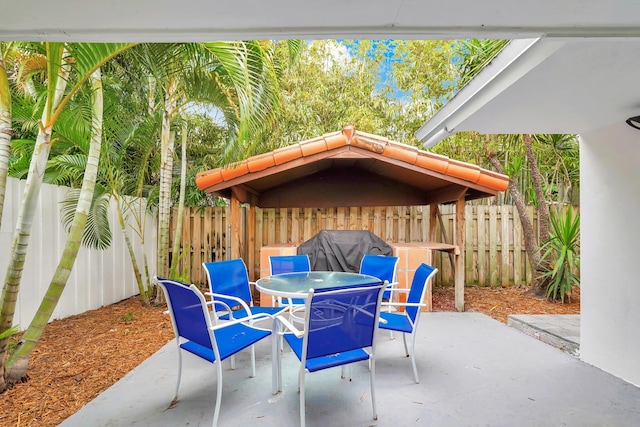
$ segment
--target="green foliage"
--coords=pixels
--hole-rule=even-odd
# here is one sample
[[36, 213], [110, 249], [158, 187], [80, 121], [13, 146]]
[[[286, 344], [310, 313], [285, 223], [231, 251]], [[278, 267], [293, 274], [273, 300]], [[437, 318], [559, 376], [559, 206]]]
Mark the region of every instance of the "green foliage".
[[169, 273], [169, 279], [185, 283], [189, 283], [191, 279], [188, 271], [181, 271], [179, 265], [184, 253], [182, 250], [179, 255], [173, 254], [173, 256], [177, 256], [177, 260], [172, 260], [170, 264]]
[[[20, 329], [19, 325], [14, 325], [14, 326], [0, 333], [0, 340], [10, 338], [19, 333]], [[17, 346], [17, 341], [14, 339], [8, 341], [7, 346], [7, 356], [11, 356]]]
[[20, 329], [19, 325], [14, 325], [14, 326], [4, 331], [0, 332], [0, 340], [8, 338], [16, 334], [20, 331]]
[[[85, 228], [83, 232], [82, 242], [85, 247], [102, 250], [109, 247], [112, 239], [112, 235], [109, 223], [109, 211], [110, 195], [103, 190], [100, 186], [96, 186], [93, 197]], [[76, 212], [76, 208], [80, 194], [80, 190], [72, 188], [66, 194], [61, 206], [61, 211], [62, 221], [66, 231], [69, 232]]]
[[551, 300], [560, 299], [563, 303], [565, 298], [571, 292], [572, 286], [580, 286], [579, 269], [579, 225], [580, 221], [579, 214], [574, 214], [573, 209], [569, 207], [565, 211], [564, 215], [551, 211], [550, 220], [552, 227], [549, 240], [544, 243], [541, 248], [544, 271], [539, 277], [546, 286], [546, 297]]
[[466, 84], [488, 64], [492, 61], [495, 56], [508, 44], [508, 40], [486, 39], [466, 39], [458, 43], [458, 50], [461, 56], [461, 60], [459, 64], [460, 74], [460, 78], [459, 82], [460, 87]]
[[[315, 40], [304, 45], [298, 54], [297, 62], [287, 65], [285, 61], [279, 62], [282, 66], [278, 75], [282, 100], [276, 119], [264, 134], [263, 152], [339, 130], [350, 123], [361, 131], [383, 135], [393, 140], [413, 145], [419, 145], [413, 134], [438, 107], [453, 95], [455, 70], [450, 64], [453, 54], [452, 43], [444, 41], [374, 40]], [[275, 54], [283, 54], [284, 46]]]
[[132, 322], [134, 319], [134, 314], [133, 312], [129, 312], [125, 314], [124, 313], [121, 317], [121, 320], [126, 323], [128, 322]]

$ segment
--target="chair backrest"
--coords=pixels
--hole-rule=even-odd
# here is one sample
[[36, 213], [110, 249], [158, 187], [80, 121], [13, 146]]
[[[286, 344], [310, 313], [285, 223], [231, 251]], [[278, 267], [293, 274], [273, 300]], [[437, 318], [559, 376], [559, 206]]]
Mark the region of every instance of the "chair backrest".
[[[230, 260], [214, 262], [208, 262], [202, 263], [206, 270], [210, 291], [213, 293], [223, 294], [238, 297], [250, 305], [252, 305], [252, 298], [246, 266], [243, 260], [239, 258]], [[223, 302], [232, 308], [238, 305], [237, 301], [216, 297], [215, 299]], [[217, 311], [224, 310], [224, 306], [217, 305], [213, 308]]]
[[377, 282], [371, 284], [350, 288], [316, 291], [311, 290], [307, 302], [305, 324], [305, 335], [303, 339], [303, 355], [305, 359], [325, 356], [356, 349], [372, 347], [375, 333], [378, 326], [378, 321], [384, 283]]
[[305, 254], [303, 255], [291, 255], [271, 256], [269, 257], [270, 269], [270, 275], [297, 272], [308, 272], [311, 270], [309, 256]]
[[[422, 303], [425, 293], [426, 293], [428, 280], [437, 273], [437, 269], [423, 262], [416, 270], [414, 275], [409, 293], [407, 297], [407, 303]], [[406, 311], [411, 320], [415, 325], [416, 319], [420, 311], [421, 307], [411, 307], [407, 306]]]
[[369, 254], [365, 254], [362, 259], [360, 267], [360, 274], [367, 274], [378, 278], [383, 281], [387, 280], [390, 284], [395, 281], [397, 265], [398, 263], [398, 257], [392, 256]]
[[159, 284], [164, 291], [176, 338], [180, 337], [198, 344], [209, 349], [213, 349], [213, 345], [214, 339], [210, 331], [211, 325], [211, 321], [208, 312], [205, 298], [195, 285], [190, 285], [162, 278], [157, 278]]

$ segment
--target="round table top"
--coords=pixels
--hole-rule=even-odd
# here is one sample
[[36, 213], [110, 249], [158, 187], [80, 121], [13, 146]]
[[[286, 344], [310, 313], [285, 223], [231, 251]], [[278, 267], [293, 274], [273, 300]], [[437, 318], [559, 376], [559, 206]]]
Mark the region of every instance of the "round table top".
[[359, 286], [371, 284], [377, 284], [381, 282], [378, 278], [371, 276], [357, 273], [330, 271], [310, 271], [312, 272], [292, 273], [287, 273], [269, 276], [257, 280], [256, 286], [259, 291], [271, 295], [292, 298], [305, 298], [310, 289], [321, 289]]

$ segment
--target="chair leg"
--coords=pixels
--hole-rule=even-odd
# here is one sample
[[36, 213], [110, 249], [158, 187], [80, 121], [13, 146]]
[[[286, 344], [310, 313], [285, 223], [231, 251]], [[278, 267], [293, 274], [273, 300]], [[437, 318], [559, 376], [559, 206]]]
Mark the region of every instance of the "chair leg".
[[407, 344], [406, 339], [406, 333], [402, 333], [403, 340], [405, 351], [406, 357], [410, 357], [410, 355]]
[[182, 350], [179, 346], [179, 342], [178, 344], [178, 372], [176, 385], [175, 392], [174, 396], [170, 405], [170, 407], [174, 406], [177, 403], [178, 399], [179, 388], [181, 380], [182, 362]]
[[374, 420], [378, 420], [375, 391], [375, 359], [371, 356], [369, 360], [370, 366], [370, 379], [371, 393], [373, 413], [373, 418]]
[[[389, 330], [390, 338], [392, 340], [394, 339], [394, 335], [392, 330]], [[392, 309], [392, 307], [390, 306], [387, 307], [387, 312], [391, 313]], [[389, 299], [390, 301], [391, 302], [393, 298], [392, 295], [391, 295]]]
[[251, 372], [250, 376], [251, 378], [255, 377], [256, 373], [255, 360], [255, 346], [251, 344], [250, 348], [251, 368]]
[[222, 387], [222, 365], [220, 361], [216, 361], [217, 375], [217, 386], [216, 401], [213, 420], [212, 427], [217, 427], [220, 409], [221, 405]]
[[352, 381], [351, 368], [351, 364], [346, 364], [348, 365], [342, 365], [341, 368], [341, 379], [349, 378], [349, 381]]
[[282, 379], [281, 356], [281, 348], [283, 337], [278, 335], [280, 329], [278, 320], [274, 319], [272, 326], [272, 394], [278, 394], [282, 389]]
[[414, 375], [415, 382], [418, 383], [420, 382], [417, 369], [416, 362], [414, 354], [415, 354], [415, 334], [416, 333], [412, 334], [411, 353], [411, 359]]
[[300, 369], [299, 380], [300, 403], [300, 415], [301, 419], [300, 424], [301, 427], [305, 427], [305, 420], [306, 416], [305, 411], [305, 374], [304, 369]]

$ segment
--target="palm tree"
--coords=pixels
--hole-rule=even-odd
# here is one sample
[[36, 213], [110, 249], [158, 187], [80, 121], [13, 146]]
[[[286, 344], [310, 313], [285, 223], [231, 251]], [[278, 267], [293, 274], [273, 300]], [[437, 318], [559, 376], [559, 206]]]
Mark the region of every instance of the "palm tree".
[[[46, 100], [39, 125], [39, 130], [30, 164], [13, 239], [10, 258], [4, 283], [0, 303], [0, 334], [12, 327], [16, 304], [32, 222], [52, 143], [51, 137], [54, 126], [64, 108], [97, 69], [110, 59], [134, 45], [132, 44], [107, 44], [103, 43], [89, 44], [69, 44], [49, 42], [44, 45], [47, 59], [46, 78]], [[5, 374], [5, 360], [8, 338], [2, 338], [0, 342], [0, 393], [6, 389]], [[74, 55], [72, 60], [70, 54]]]
[[8, 172], [9, 156], [12, 130], [11, 121], [11, 96], [8, 78], [4, 59], [2, 42], [0, 44], [0, 224], [1, 226], [2, 215], [6, 190], [6, 184]]
[[217, 42], [171, 46], [170, 50], [172, 59], [178, 57], [181, 61], [166, 61], [166, 51], [157, 57], [156, 64], [169, 65], [163, 71], [154, 74], [164, 90], [161, 149], [160, 190], [158, 216], [158, 271], [160, 275], [168, 275], [168, 242], [174, 145], [171, 135], [171, 122], [180, 110], [186, 106], [185, 101], [206, 102], [222, 111], [225, 121], [231, 130], [229, 139], [221, 153], [221, 162], [235, 161], [258, 150], [255, 144], [261, 131], [268, 122], [278, 102], [277, 82], [270, 48], [272, 44], [253, 41], [239, 42]]
[[8, 359], [5, 366], [6, 380], [10, 384], [24, 379], [27, 371], [30, 354], [35, 347], [61, 296], [69, 277], [79, 250], [93, 196], [96, 181], [102, 137], [102, 119], [103, 111], [101, 74], [99, 69], [93, 72], [91, 77], [92, 95], [93, 127], [89, 153], [87, 159], [83, 182], [78, 201], [73, 222], [60, 261], [43, 299], [32, 321], [12, 355]]

